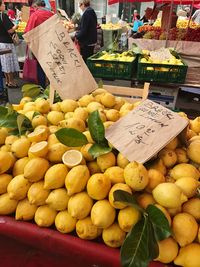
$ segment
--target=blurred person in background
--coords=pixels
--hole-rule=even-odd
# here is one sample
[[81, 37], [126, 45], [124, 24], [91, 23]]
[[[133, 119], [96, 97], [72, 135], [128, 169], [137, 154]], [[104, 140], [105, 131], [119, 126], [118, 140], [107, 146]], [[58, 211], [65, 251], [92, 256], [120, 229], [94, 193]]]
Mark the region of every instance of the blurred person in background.
[[8, 15], [4, 13], [5, 9], [5, 5], [3, 1], [1, 0], [0, 1], [0, 50], [11, 50], [11, 53], [2, 55], [0, 55], [0, 59], [2, 68], [2, 72], [4, 73], [6, 82], [6, 86], [10, 88], [16, 88], [18, 87], [14, 79], [14, 73], [19, 72], [19, 68], [18, 59], [17, 57], [15, 45], [13, 44], [12, 35], [14, 33], [18, 26], [13, 24], [13, 22], [9, 19]]
[[140, 19], [140, 15], [137, 15], [135, 20], [134, 21], [132, 30], [134, 34], [135, 33], [136, 33], [141, 25], [142, 27], [143, 25], [143, 23]]
[[75, 36], [79, 43], [80, 47], [80, 53], [82, 56], [84, 61], [86, 62], [87, 58], [93, 55], [95, 46], [97, 41], [97, 17], [95, 12], [93, 8], [90, 7], [90, 0], [82, 0], [79, 4], [79, 6], [83, 14], [82, 15], [80, 27], [79, 31], [77, 32]]
[[198, 24], [200, 24], [200, 9], [197, 9], [194, 13], [192, 17], [192, 21], [193, 21]]
[[[30, 16], [29, 20], [28, 20], [25, 32], [27, 32], [33, 29], [41, 24], [51, 17], [54, 14], [47, 8], [46, 7], [45, 2], [42, 0], [35, 0], [32, 4], [33, 7], [34, 5], [34, 10]], [[46, 88], [46, 76], [38, 61], [37, 68], [38, 84], [44, 88]]]
[[13, 6], [12, 2], [11, 4], [10, 2], [8, 6], [8, 10], [7, 14], [9, 18], [9, 19], [14, 21], [15, 19], [15, 12]]

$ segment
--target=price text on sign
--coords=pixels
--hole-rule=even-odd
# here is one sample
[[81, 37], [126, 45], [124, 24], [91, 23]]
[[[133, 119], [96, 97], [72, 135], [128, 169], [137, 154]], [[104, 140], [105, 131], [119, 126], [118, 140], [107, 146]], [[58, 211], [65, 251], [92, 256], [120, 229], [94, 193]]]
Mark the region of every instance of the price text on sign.
[[177, 114], [150, 100], [145, 100], [143, 103], [111, 126], [106, 130], [106, 137], [108, 141], [126, 157], [131, 161], [136, 161], [141, 163], [145, 163], [147, 161], [164, 147], [168, 143], [176, 136], [188, 125], [188, 121]]
[[70, 98], [73, 99], [77, 99], [84, 95], [89, 93], [97, 88], [97, 84], [89, 71], [82, 58], [71, 39], [71, 38], [57, 15], [54, 15], [46, 21], [40, 25], [24, 35], [25, 40], [42, 67], [50, 81], [51, 87], [53, 88], [58, 92], [62, 99]]

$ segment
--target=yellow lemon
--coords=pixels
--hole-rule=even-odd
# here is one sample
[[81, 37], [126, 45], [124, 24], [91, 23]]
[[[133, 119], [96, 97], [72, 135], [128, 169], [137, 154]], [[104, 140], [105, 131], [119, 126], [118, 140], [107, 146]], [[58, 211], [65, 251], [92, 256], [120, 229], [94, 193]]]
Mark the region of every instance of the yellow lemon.
[[88, 106], [89, 103], [94, 101], [94, 97], [91, 95], [85, 95], [81, 97], [78, 102], [81, 107], [85, 107]]
[[50, 111], [47, 115], [47, 120], [53, 125], [58, 125], [60, 121], [64, 120], [64, 114], [62, 112], [58, 111]]
[[111, 182], [109, 178], [105, 175], [101, 173], [95, 173], [97, 174], [93, 174], [89, 179], [87, 183], [87, 190], [88, 194], [92, 199], [99, 200], [106, 198], [110, 190], [111, 186]]
[[175, 258], [174, 263], [180, 266], [187, 267], [199, 267], [200, 259], [200, 244], [194, 243], [192, 243], [180, 249], [179, 252], [178, 256]]
[[34, 132], [31, 133], [27, 135], [27, 136], [31, 143], [32, 142], [37, 142], [46, 141], [48, 136], [48, 132], [47, 129], [41, 128], [36, 130], [35, 128]]
[[60, 188], [64, 186], [66, 177], [68, 173], [68, 169], [66, 166], [66, 165], [59, 163], [61, 164], [56, 164], [50, 167], [47, 171], [44, 178], [44, 188], [47, 189], [55, 189]]
[[64, 210], [67, 209], [69, 198], [70, 198], [67, 193], [66, 189], [62, 188], [57, 189], [53, 190], [52, 190], [48, 196], [46, 200], [46, 204], [50, 205], [48, 206], [58, 211]]
[[200, 186], [200, 182], [193, 178], [189, 177], [184, 177], [182, 178], [181, 178], [177, 180], [176, 180], [175, 184], [180, 187], [184, 194], [189, 198], [193, 197], [196, 193], [197, 192], [197, 188], [199, 188]]
[[107, 92], [107, 93], [102, 94], [101, 99], [101, 103], [107, 108], [111, 108], [116, 104], [115, 100], [115, 96], [110, 93]]
[[114, 153], [110, 152], [108, 153], [97, 157], [97, 163], [99, 166], [102, 172], [103, 172], [110, 167], [115, 166], [116, 160]]
[[29, 160], [29, 158], [27, 157], [23, 157], [25, 158], [21, 158], [16, 161], [13, 167], [13, 176], [16, 176], [24, 173], [24, 169]]
[[114, 223], [109, 227], [105, 229], [103, 229], [102, 236], [103, 240], [106, 245], [110, 247], [115, 248], [121, 247], [125, 239], [126, 235], [126, 233], [119, 227], [118, 223]]
[[19, 139], [19, 137], [12, 135], [10, 135], [6, 137], [5, 141], [5, 145], [12, 145], [14, 142], [15, 141]]
[[147, 205], [153, 204], [151, 205], [155, 204], [155, 200], [152, 195], [152, 194], [147, 193], [143, 193], [141, 194], [137, 197], [137, 201], [140, 206], [144, 209], [145, 209], [149, 206]]
[[116, 122], [120, 117], [119, 111], [115, 109], [110, 109], [106, 111], [106, 116], [108, 121], [111, 121]]
[[9, 195], [10, 199], [21, 200], [25, 198], [29, 189], [31, 185], [31, 183], [26, 179], [25, 179], [23, 175], [18, 175], [13, 178], [8, 185], [7, 190], [7, 191]]
[[4, 174], [0, 174], [0, 194], [3, 194], [7, 192], [7, 187], [10, 182], [12, 179], [13, 178], [12, 175], [6, 174], [6, 173]]
[[0, 215], [8, 215], [13, 213], [16, 209], [18, 201], [13, 199], [10, 199], [9, 194], [7, 193], [0, 195]]
[[69, 150], [67, 151], [63, 154], [62, 159], [63, 163], [68, 167], [71, 168], [80, 164], [81, 164], [82, 160], [83, 160], [83, 156], [82, 153], [76, 150]]
[[55, 225], [57, 230], [62, 233], [69, 233], [75, 230], [76, 226], [76, 224], [77, 220], [70, 215], [67, 210], [63, 211], [60, 211], [56, 216], [55, 221]]
[[56, 143], [50, 146], [49, 147], [48, 151], [47, 158], [50, 162], [57, 163], [62, 162], [62, 157], [64, 153], [68, 150], [70, 149], [66, 146], [60, 143]]
[[134, 225], [139, 221], [141, 217], [141, 214], [136, 208], [129, 206], [122, 209], [120, 210], [118, 216], [118, 222], [121, 229], [125, 232], [129, 232]]
[[160, 261], [162, 263], [169, 263], [173, 261], [177, 256], [178, 254], [179, 248], [177, 242], [172, 238], [170, 237], [168, 238], [158, 242], [159, 249], [159, 253], [158, 257], [153, 261]]
[[11, 146], [11, 150], [13, 153], [15, 157], [20, 158], [26, 157], [28, 155], [28, 151], [30, 147], [31, 143], [28, 139], [24, 138], [21, 138], [15, 141], [14, 142]]
[[159, 171], [155, 169], [149, 169], [148, 172], [149, 181], [145, 189], [146, 191], [151, 192], [152, 192], [153, 189], [159, 184], [163, 182], [165, 182], [165, 178], [163, 174]]
[[43, 205], [46, 203], [47, 202], [45, 202], [50, 192], [50, 190], [46, 189], [44, 189], [44, 182], [42, 181], [38, 181], [40, 182], [36, 182], [31, 185], [28, 191], [27, 196], [30, 203], [30, 204], [34, 204], [38, 206]]
[[46, 141], [43, 141], [36, 143], [29, 148], [29, 153], [35, 157], [46, 157], [46, 156], [48, 152], [48, 143]]
[[42, 99], [41, 100], [36, 102], [36, 110], [41, 113], [44, 114], [44, 113], [48, 113], [50, 110], [50, 104], [48, 100]]
[[74, 218], [78, 219], [82, 219], [88, 216], [90, 212], [93, 205], [93, 201], [90, 197], [86, 192], [80, 192], [82, 193], [73, 194], [75, 195], [71, 196], [68, 202], [68, 211], [70, 215]]
[[17, 220], [22, 220], [26, 221], [31, 220], [34, 218], [35, 213], [37, 209], [37, 206], [33, 204], [30, 204], [30, 203], [27, 198], [24, 199], [18, 202], [16, 209], [15, 218]]
[[93, 145], [89, 143], [87, 144], [82, 146], [81, 148], [81, 152], [83, 156], [86, 161], [93, 161], [94, 160], [93, 156], [89, 153], [89, 150], [92, 146]]
[[91, 219], [90, 217], [86, 217], [86, 218], [79, 220], [78, 221], [76, 225], [76, 232], [79, 237], [79, 238], [83, 239], [90, 240], [97, 238], [102, 232], [102, 230], [93, 224]]
[[175, 150], [177, 148], [179, 141], [178, 142], [178, 137], [176, 137], [166, 145], [165, 148], [172, 150]]
[[167, 171], [166, 167], [163, 162], [162, 159], [156, 159], [152, 164], [151, 163], [149, 168], [158, 170], [160, 172], [164, 175], [166, 175]]
[[54, 223], [57, 213], [54, 209], [51, 208], [47, 205], [42, 206], [38, 207], [35, 214], [34, 219], [37, 225], [41, 227], [49, 227]]
[[195, 166], [192, 165], [187, 163], [182, 163], [175, 166], [169, 171], [169, 175], [176, 180], [177, 180], [184, 177], [191, 177], [197, 180], [199, 179], [200, 175], [200, 173]]
[[122, 168], [124, 169], [130, 162], [127, 158], [126, 158], [120, 153], [118, 153], [117, 158], [117, 165]]
[[88, 117], [88, 113], [86, 109], [81, 107], [79, 107], [75, 109], [74, 112], [74, 118], [78, 118], [84, 120], [82, 121], [86, 121]]
[[96, 161], [89, 161], [91, 162], [87, 162], [87, 166], [91, 175], [95, 174], [96, 173], [101, 173], [100, 167], [98, 165]]
[[1, 145], [5, 144], [6, 137], [8, 136], [8, 132], [6, 128], [0, 128], [0, 145]]
[[195, 119], [190, 121], [190, 129], [192, 130], [197, 134], [199, 134], [200, 132], [200, 117], [196, 117]]
[[184, 203], [182, 207], [182, 211], [190, 214], [198, 221], [200, 220], [200, 199], [198, 198], [193, 198], [189, 199], [186, 203]]
[[198, 164], [200, 164], [200, 152], [199, 154], [200, 148], [200, 140], [195, 141], [191, 142], [187, 149], [187, 154], [188, 158]]
[[124, 169], [118, 166], [115, 166], [111, 167], [107, 169], [106, 170], [104, 174], [109, 178], [112, 184], [121, 183], [125, 183], [124, 176]]
[[78, 106], [78, 103], [74, 100], [70, 99], [66, 99], [64, 100], [60, 103], [60, 107], [63, 112], [65, 113], [69, 112], [73, 112]]
[[132, 194], [131, 188], [126, 184], [120, 183], [116, 183], [118, 184], [114, 184], [111, 189], [109, 193], [109, 201], [112, 206], [117, 209], [122, 209], [126, 207], [127, 205], [118, 201], [114, 201], [114, 194], [113, 196], [114, 191], [119, 190], [121, 190], [129, 193]]
[[31, 182], [36, 182], [42, 179], [44, 176], [49, 167], [49, 163], [46, 159], [37, 157], [30, 159], [26, 165], [24, 169], [24, 178], [30, 181]]
[[187, 153], [185, 149], [181, 148], [176, 148], [175, 150], [177, 157], [177, 163], [187, 163], [189, 160], [188, 156], [187, 158]]
[[35, 116], [34, 116], [31, 123], [32, 123], [33, 128], [35, 128], [40, 125], [47, 125], [48, 122], [46, 117], [42, 115], [37, 115]]
[[103, 109], [103, 105], [95, 101], [92, 102], [91, 102], [87, 105], [87, 109], [88, 113], [91, 113], [96, 110]]
[[158, 154], [158, 157], [161, 158], [164, 164], [167, 168], [170, 168], [176, 164], [177, 160], [177, 156], [175, 152], [175, 151], [172, 150], [167, 148], [162, 149]]

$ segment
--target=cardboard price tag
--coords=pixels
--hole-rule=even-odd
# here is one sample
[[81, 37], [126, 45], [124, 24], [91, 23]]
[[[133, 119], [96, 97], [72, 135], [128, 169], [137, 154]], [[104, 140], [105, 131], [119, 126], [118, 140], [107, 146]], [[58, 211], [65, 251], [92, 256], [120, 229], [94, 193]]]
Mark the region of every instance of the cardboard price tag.
[[126, 157], [131, 161], [136, 161], [142, 163], [144, 163], [154, 156], [158, 152], [168, 143], [175, 137], [188, 125], [188, 121], [179, 115], [172, 111], [154, 102], [149, 100], [145, 100], [138, 107], [131, 111], [124, 117], [122, 118], [107, 129], [105, 135], [108, 141]]
[[25, 40], [42, 67], [48, 78], [52, 87], [56, 90], [62, 99], [70, 98], [73, 99], [77, 99], [84, 95], [89, 93], [96, 89], [97, 85], [89, 70], [84, 62], [82, 58], [71, 39], [67, 31], [64, 27], [58, 16], [54, 15], [46, 21], [37, 27], [23, 35]]

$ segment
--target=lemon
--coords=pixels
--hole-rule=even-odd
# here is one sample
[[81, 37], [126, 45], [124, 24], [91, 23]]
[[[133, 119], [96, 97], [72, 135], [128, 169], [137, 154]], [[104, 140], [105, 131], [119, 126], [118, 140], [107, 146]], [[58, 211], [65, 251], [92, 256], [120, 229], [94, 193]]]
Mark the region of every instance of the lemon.
[[72, 194], [78, 193], [84, 190], [86, 186], [88, 180], [90, 176], [89, 170], [88, 169], [86, 165], [79, 165], [74, 167], [68, 172], [68, 173], [65, 180], [65, 186], [67, 190], [69, 196], [74, 195]]
[[180, 187], [184, 194], [189, 198], [193, 197], [196, 193], [197, 192], [197, 188], [199, 188], [200, 186], [200, 181], [199, 183], [196, 179], [189, 177], [185, 177], [178, 179], [175, 183], [176, 185]]
[[175, 151], [172, 150], [167, 148], [162, 149], [158, 154], [158, 157], [161, 158], [164, 164], [167, 168], [170, 168], [176, 164], [177, 160], [177, 156], [175, 152]]
[[92, 144], [88, 143], [88, 144], [82, 146], [81, 148], [81, 152], [83, 156], [86, 161], [93, 161], [94, 160], [93, 156], [89, 153], [89, 149], [91, 148]]
[[78, 221], [76, 225], [76, 232], [79, 238], [88, 240], [92, 240], [98, 237], [102, 232], [102, 230], [93, 224], [91, 219], [90, 217], [86, 217], [86, 218], [79, 220]]
[[109, 109], [111, 110], [107, 110], [106, 113], [107, 120], [110, 121], [116, 122], [120, 117], [119, 111], [115, 109]]
[[111, 189], [109, 193], [109, 201], [112, 206], [117, 209], [122, 209], [126, 207], [127, 205], [123, 203], [116, 201], [114, 201], [114, 194], [113, 196], [114, 191], [118, 190], [122, 190], [131, 194], [132, 194], [131, 188], [126, 184], [120, 183], [116, 183], [118, 184], [114, 184]]
[[13, 110], [17, 111], [21, 111], [23, 109], [23, 105], [21, 104], [12, 104], [12, 106]]
[[107, 108], [111, 108], [116, 104], [115, 100], [115, 96], [110, 93], [106, 92], [107, 93], [102, 94], [101, 99], [101, 103]]
[[64, 210], [67, 209], [69, 198], [70, 198], [67, 193], [66, 189], [62, 188], [60, 188], [58, 189], [52, 190], [48, 196], [48, 198], [46, 200], [46, 204], [50, 205], [48, 206], [58, 211]]
[[94, 97], [91, 95], [85, 95], [81, 97], [78, 102], [81, 107], [85, 107], [88, 106], [89, 103], [94, 101]]
[[55, 221], [55, 225], [57, 230], [62, 233], [69, 233], [75, 230], [76, 226], [76, 224], [77, 220], [70, 215], [67, 210], [63, 211], [60, 211], [56, 216]]
[[44, 113], [48, 113], [50, 110], [50, 104], [48, 100], [42, 99], [40, 100], [35, 102], [36, 104], [36, 110], [41, 113], [44, 114]]
[[50, 111], [47, 116], [47, 120], [53, 125], [58, 125], [60, 121], [64, 120], [64, 114], [62, 112], [58, 111]]
[[151, 165], [150, 163], [150, 168], [153, 169], [155, 169], [162, 173], [164, 175], [166, 175], [167, 171], [166, 167], [163, 162], [162, 159], [156, 159]]
[[105, 113], [104, 110], [100, 109], [98, 111], [100, 118], [103, 123], [107, 121], [107, 118]]
[[116, 213], [115, 209], [112, 207], [108, 200], [104, 199], [106, 200], [100, 200], [96, 202], [93, 206], [91, 210], [91, 219], [93, 224], [100, 228], [106, 228], [112, 225], [115, 219]]
[[158, 257], [153, 261], [158, 261], [162, 263], [169, 263], [173, 261], [177, 256], [178, 254], [179, 248], [177, 242], [172, 238], [170, 237], [168, 238], [158, 242], [159, 249], [159, 253]]
[[31, 183], [26, 179], [25, 179], [23, 175], [18, 175], [13, 178], [8, 185], [7, 190], [7, 191], [9, 195], [10, 199], [21, 200], [25, 198], [29, 189], [31, 185]]
[[125, 102], [125, 100], [121, 97], [115, 97], [115, 104], [113, 108], [114, 108], [114, 109], [119, 111], [122, 106]]
[[90, 212], [93, 205], [93, 201], [90, 197], [86, 192], [80, 192], [82, 193], [73, 194], [75, 195], [71, 196], [68, 202], [68, 211], [70, 215], [74, 218], [78, 219], [82, 219], [88, 216]]
[[[48, 146], [49, 148], [53, 145], [59, 143], [59, 141], [54, 133], [52, 135], [51, 133], [48, 137], [47, 142], [48, 142]], [[55, 127], [57, 127], [56, 125]]]
[[130, 186], [133, 190], [138, 191], [140, 191], [144, 189], [147, 185], [149, 181], [147, 169], [141, 164], [136, 162], [131, 162], [125, 167], [124, 172], [124, 176], [126, 184]]
[[134, 225], [139, 221], [141, 217], [141, 214], [136, 208], [129, 206], [122, 209], [120, 210], [118, 216], [118, 222], [121, 229], [125, 232], [129, 232]]
[[189, 129], [187, 129], [186, 138], [188, 140], [197, 135], [193, 130]]
[[46, 117], [42, 115], [37, 115], [35, 116], [34, 116], [31, 123], [32, 123], [33, 128], [35, 128], [40, 125], [47, 125], [48, 122]]
[[48, 136], [48, 133], [46, 129], [42, 128], [36, 130], [35, 128], [34, 132], [31, 133], [27, 135], [27, 136], [31, 143], [32, 142], [37, 142], [46, 141]]
[[104, 174], [109, 178], [112, 184], [121, 183], [125, 183], [124, 176], [124, 169], [118, 166], [115, 166], [111, 167], [107, 169], [106, 170]]
[[61, 164], [56, 164], [50, 167], [47, 171], [44, 178], [44, 188], [47, 189], [56, 189], [64, 186], [65, 182], [65, 179], [68, 173], [68, 169], [65, 165], [60, 163]]
[[91, 136], [90, 132], [89, 131], [89, 130], [85, 131], [82, 133], [86, 136], [88, 143], [94, 144], [95, 143]]
[[188, 158], [198, 164], [200, 164], [200, 152], [199, 154], [200, 148], [200, 140], [195, 141], [191, 142], [187, 149], [187, 154]]
[[30, 102], [25, 103], [23, 107], [23, 110], [26, 112], [30, 111], [34, 111], [35, 113], [36, 109], [36, 105], [35, 102], [30, 101]]
[[168, 143], [165, 147], [166, 148], [171, 150], [175, 150], [177, 147], [179, 142], [177, 137], [176, 137]]
[[75, 109], [74, 112], [74, 118], [78, 118], [84, 120], [82, 121], [86, 121], [88, 117], [88, 113], [86, 109], [82, 107], [79, 107]]
[[192, 165], [187, 163], [182, 163], [175, 166], [169, 171], [169, 175], [176, 180], [177, 180], [184, 177], [191, 177], [197, 180], [198, 180], [200, 176], [200, 172]]
[[107, 121], [103, 123], [105, 129], [106, 129], [111, 126], [114, 122], [112, 121]]
[[7, 192], [7, 187], [10, 182], [12, 179], [12, 175], [6, 174], [7, 173], [3, 174], [0, 174], [0, 194], [3, 194]]
[[71, 168], [80, 164], [83, 159], [82, 153], [76, 150], [69, 150], [67, 151], [63, 154], [62, 159], [63, 163], [68, 167]]
[[20, 104], [24, 105], [26, 103], [32, 101], [32, 98], [30, 97], [23, 97], [20, 102]]
[[49, 227], [54, 223], [57, 213], [54, 209], [51, 208], [47, 205], [42, 206], [38, 207], [35, 214], [34, 219], [37, 225], [41, 227]]
[[62, 112], [66, 113], [68, 112], [72, 112], [78, 107], [78, 103], [74, 100], [70, 99], [66, 99], [64, 100], [60, 103], [60, 107], [62, 111]]
[[158, 204], [155, 204], [156, 207], [162, 211], [168, 221], [169, 225], [170, 226], [171, 226], [171, 222], [172, 222], [169, 212], [166, 210], [168, 209], [166, 209], [162, 206]]
[[6, 128], [0, 128], [0, 145], [1, 145], [5, 144], [6, 137], [8, 136], [8, 132]]
[[28, 151], [31, 144], [31, 143], [28, 139], [24, 138], [21, 138], [13, 142], [13, 144], [11, 146], [11, 151], [13, 152], [14, 156], [16, 156], [18, 158], [22, 158], [27, 156], [28, 155]]
[[120, 153], [118, 153], [117, 158], [117, 165], [122, 168], [124, 169], [130, 162], [127, 158], [126, 158]]
[[35, 213], [37, 209], [37, 206], [33, 204], [30, 204], [30, 203], [27, 198], [25, 199], [24, 199], [18, 202], [15, 215], [15, 219], [18, 220], [22, 220], [26, 221], [31, 220], [34, 218]]
[[102, 172], [103, 172], [110, 167], [115, 166], [116, 160], [114, 153], [110, 152], [106, 154], [104, 154], [102, 155], [97, 157], [97, 163], [99, 166]]
[[49, 195], [50, 191], [51, 190], [45, 189], [44, 188], [44, 182], [42, 181], [38, 181], [40, 182], [36, 182], [31, 185], [28, 191], [27, 196], [30, 203], [30, 204], [34, 204], [38, 206], [43, 205], [46, 203], [47, 202], [45, 202]]
[[101, 94], [107, 93], [107, 90], [106, 90], [102, 88], [99, 88], [97, 89], [92, 92], [92, 96], [103, 95]]
[[48, 143], [46, 141], [43, 141], [36, 143], [29, 148], [29, 153], [35, 157], [46, 157], [46, 156], [48, 152]]
[[6, 152], [11, 152], [11, 145], [5, 145], [1, 146], [0, 150]]
[[106, 198], [110, 190], [111, 186], [111, 182], [109, 178], [105, 175], [100, 173], [95, 173], [97, 174], [93, 174], [89, 179], [87, 183], [87, 189], [88, 195], [92, 198], [96, 200], [100, 200]]
[[9, 194], [7, 193], [0, 195], [0, 215], [8, 215], [13, 213], [16, 209], [18, 201], [13, 199], [12, 200], [9, 198]]
[[197, 235], [198, 231], [198, 225], [196, 221], [193, 216], [187, 213], [178, 213], [180, 214], [175, 215], [172, 222], [172, 228], [173, 234], [175, 239], [181, 247], [183, 247], [193, 242]]
[[194, 243], [192, 243], [180, 249], [179, 252], [178, 256], [175, 258], [174, 263], [180, 266], [187, 267], [199, 267], [200, 259], [200, 244]]
[[197, 134], [199, 134], [200, 132], [200, 117], [196, 117], [195, 119], [190, 121], [190, 129], [192, 130]]
[[133, 110], [134, 106], [133, 104], [127, 102], [123, 104], [120, 109], [120, 114], [123, 114], [124, 112], [128, 112], [132, 110]]
[[182, 211], [190, 214], [198, 221], [200, 220], [200, 199], [198, 198], [193, 198], [189, 199], [186, 203], [184, 203], [182, 207]]
[[24, 173], [24, 169], [29, 160], [29, 158], [27, 157], [23, 157], [25, 158], [21, 158], [16, 161], [13, 167], [13, 176], [16, 176]]
[[159, 184], [163, 182], [165, 182], [165, 178], [163, 174], [159, 171], [155, 169], [149, 169], [148, 172], [149, 181], [145, 189], [148, 192], [152, 192], [153, 189]]
[[31, 182], [36, 182], [42, 179], [44, 176], [49, 167], [49, 163], [46, 159], [37, 157], [30, 159], [28, 163], [26, 165], [24, 169], [24, 178], [30, 181]]
[[27, 118], [31, 121], [32, 121], [35, 111], [28, 111], [24, 113]]
[[125, 239], [126, 235], [126, 233], [119, 227], [118, 223], [114, 223], [109, 227], [105, 229], [103, 229], [102, 236], [103, 240], [106, 245], [110, 247], [115, 248], [121, 247]]
[[87, 105], [87, 109], [88, 113], [92, 113], [94, 111], [101, 109], [103, 109], [103, 105], [98, 102], [94, 101], [92, 102], [91, 102]]
[[153, 194], [153, 196], [157, 203], [167, 208], [177, 208], [181, 206], [182, 204], [183, 203], [187, 201], [187, 197], [183, 194], [182, 190], [175, 184], [173, 183], [162, 183], [158, 185], [157, 185], [152, 192]]
[[152, 195], [152, 194], [147, 193], [143, 193], [141, 194], [137, 197], [137, 201], [140, 206], [144, 209], [145, 209], [149, 206], [147, 205], [153, 204], [151, 205], [155, 204], [155, 200]]
[[10, 135], [6, 137], [5, 141], [5, 145], [12, 145], [14, 142], [15, 141], [19, 139], [19, 137], [12, 135]]
[[173, 217], [179, 213], [182, 212], [182, 206], [180, 206], [176, 208], [167, 208], [167, 210], [171, 217]]
[[47, 158], [50, 162], [57, 163], [62, 162], [62, 157], [64, 153], [68, 150], [70, 149], [66, 146], [60, 143], [56, 143], [54, 144], [50, 146], [49, 145], [48, 155], [47, 153]]
[[50, 108], [51, 108], [51, 111], [61, 111], [60, 104], [60, 102], [59, 102], [52, 104]]
[[188, 156], [187, 158], [187, 153], [185, 149], [181, 148], [176, 148], [175, 150], [177, 157], [177, 163], [187, 163], [189, 160]]
[[87, 166], [91, 175], [95, 174], [96, 173], [101, 173], [100, 167], [98, 165], [96, 161], [89, 161], [91, 162], [87, 162]]

